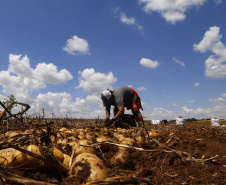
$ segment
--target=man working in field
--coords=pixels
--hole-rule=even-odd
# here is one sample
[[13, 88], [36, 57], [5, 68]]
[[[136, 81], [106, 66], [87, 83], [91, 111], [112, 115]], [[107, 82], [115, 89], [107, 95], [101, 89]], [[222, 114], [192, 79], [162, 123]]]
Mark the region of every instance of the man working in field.
[[[139, 96], [137, 92], [132, 88], [124, 86], [120, 87], [118, 87], [111, 91], [112, 90], [104, 90], [101, 94], [101, 98], [106, 111], [106, 117], [105, 124], [106, 126], [110, 126], [115, 121], [123, 116], [125, 106], [128, 110], [132, 109], [131, 110], [137, 121], [139, 125], [139, 126], [143, 127], [144, 125], [144, 123], [142, 115], [139, 110], [140, 108], [143, 110], [141, 105], [141, 101]], [[111, 105], [115, 106], [114, 107], [114, 116], [112, 119], [108, 119], [110, 118], [110, 113]]]

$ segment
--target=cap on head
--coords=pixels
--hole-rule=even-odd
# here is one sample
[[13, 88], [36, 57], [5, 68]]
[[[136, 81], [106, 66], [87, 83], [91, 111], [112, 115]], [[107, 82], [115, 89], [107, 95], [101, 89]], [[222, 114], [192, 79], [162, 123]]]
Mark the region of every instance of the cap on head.
[[101, 98], [103, 101], [104, 108], [105, 107], [109, 106], [109, 104], [108, 100], [109, 100], [111, 96], [111, 92], [108, 90], [104, 90], [101, 94]]

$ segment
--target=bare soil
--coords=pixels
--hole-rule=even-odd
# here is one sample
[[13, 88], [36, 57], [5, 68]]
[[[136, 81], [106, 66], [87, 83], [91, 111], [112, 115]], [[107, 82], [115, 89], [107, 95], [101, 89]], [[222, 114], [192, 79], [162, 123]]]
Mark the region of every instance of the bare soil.
[[[103, 152], [96, 148], [96, 155], [103, 160], [107, 168], [107, 177], [101, 181], [97, 181], [92, 184], [185, 184], [214, 184], [221, 185], [226, 184], [226, 126], [212, 127], [209, 122], [188, 122], [183, 126], [176, 126], [174, 121], [167, 124], [151, 125], [149, 121], [145, 121], [145, 126], [148, 131], [153, 130], [157, 131], [161, 135], [153, 140], [149, 139], [149, 142], [145, 142], [141, 145], [134, 144], [134, 148], [127, 149], [130, 154], [129, 158], [125, 164], [113, 165], [110, 161], [119, 148], [118, 146], [112, 144], [109, 151]], [[69, 129], [74, 128], [89, 128], [90, 133], [95, 133], [94, 138], [90, 138], [95, 145], [95, 138], [98, 133], [112, 138], [113, 143], [120, 143], [112, 136], [117, 130], [113, 127], [106, 129], [103, 125], [103, 120], [70, 120], [64, 119], [62, 120], [53, 120], [50, 125], [31, 122], [28, 124], [11, 124], [8, 130], [16, 130], [24, 133], [28, 128], [36, 130], [34, 133], [41, 129], [46, 128], [46, 133], [38, 135], [40, 138], [33, 139], [32, 142], [39, 145], [41, 151], [45, 152], [48, 157], [48, 147], [54, 145], [63, 152], [71, 156], [72, 152], [71, 148], [63, 147], [48, 139], [52, 135], [56, 135], [60, 128], [65, 127]], [[58, 169], [50, 171], [39, 170], [23, 168], [11, 168], [0, 166], [0, 171], [9, 172], [22, 177], [42, 182], [54, 184], [66, 185], [92, 183], [85, 180], [89, 174], [89, 167], [87, 164], [87, 169], [80, 172], [78, 177], [69, 177], [67, 173], [63, 172]], [[0, 184], [24, 184], [13, 181], [6, 177], [3, 177], [0, 173]], [[125, 135], [134, 139], [137, 135], [133, 135], [129, 128]], [[5, 133], [7, 129], [6, 125], [2, 125], [1, 130], [1, 134]], [[146, 135], [145, 129], [142, 129], [141, 134]], [[5, 140], [1, 139], [0, 148]], [[22, 145], [21, 140], [17, 144]]]

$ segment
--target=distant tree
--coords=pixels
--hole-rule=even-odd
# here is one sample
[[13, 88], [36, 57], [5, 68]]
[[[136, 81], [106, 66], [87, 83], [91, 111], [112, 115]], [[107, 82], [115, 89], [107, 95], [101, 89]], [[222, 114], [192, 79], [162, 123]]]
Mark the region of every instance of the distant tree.
[[197, 121], [197, 119], [195, 118], [190, 118], [186, 119], [186, 121]]
[[[4, 99], [5, 105], [6, 106], [11, 103], [15, 101], [16, 101], [16, 99], [12, 93], [11, 95], [7, 96], [8, 97]], [[8, 107], [8, 110], [11, 114], [11, 111], [14, 106], [15, 105], [10, 105], [12, 106]]]

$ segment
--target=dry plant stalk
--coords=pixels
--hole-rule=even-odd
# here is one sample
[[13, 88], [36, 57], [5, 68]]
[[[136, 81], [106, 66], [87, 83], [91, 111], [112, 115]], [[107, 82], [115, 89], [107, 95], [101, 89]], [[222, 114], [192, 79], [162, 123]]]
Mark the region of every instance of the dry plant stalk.
[[[16, 117], [16, 116], [21, 114], [21, 115], [25, 112], [30, 108], [30, 105], [24, 103], [18, 102], [12, 102], [9, 104], [5, 106], [0, 100], [0, 104], [3, 108], [0, 112], [0, 120], [3, 120], [5, 118], [6, 112], [11, 116], [8, 117], [13, 117], [19, 121], [22, 122], [19, 118]], [[14, 104], [18, 104], [26, 107], [26, 108], [16, 114], [11, 114], [9, 110], [8, 112], [8, 108]]]
[[13, 174], [2, 170], [0, 170], [0, 175], [1, 177], [13, 182], [22, 184], [31, 185], [55, 185], [51, 183], [41, 182], [43, 181], [38, 181], [26, 178], [16, 175]]
[[94, 181], [87, 182], [86, 184], [92, 184], [92, 185], [96, 184], [96, 185], [98, 184], [105, 185], [126, 184], [140, 184], [138, 183], [142, 182], [146, 184], [150, 184], [150, 180], [146, 178], [143, 178], [131, 176], [118, 176], [114, 177], [110, 177], [102, 180]]

